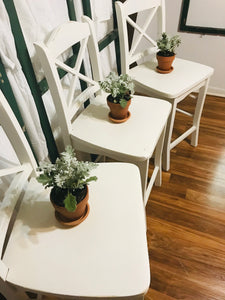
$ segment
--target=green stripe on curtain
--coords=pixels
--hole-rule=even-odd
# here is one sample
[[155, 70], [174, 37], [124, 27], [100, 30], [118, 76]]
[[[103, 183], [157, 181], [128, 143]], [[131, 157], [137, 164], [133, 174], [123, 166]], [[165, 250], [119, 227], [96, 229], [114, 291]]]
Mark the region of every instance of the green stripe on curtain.
[[20, 25], [14, 4], [12, 0], [3, 0], [9, 16], [13, 35], [14, 35], [18, 58], [20, 62], [25, 76], [29, 85], [36, 105], [40, 120], [43, 132], [45, 136], [50, 158], [53, 163], [58, 156], [58, 153], [54, 138], [51, 129], [45, 108], [42, 100], [41, 95], [36, 79], [30, 58], [25, 42]]

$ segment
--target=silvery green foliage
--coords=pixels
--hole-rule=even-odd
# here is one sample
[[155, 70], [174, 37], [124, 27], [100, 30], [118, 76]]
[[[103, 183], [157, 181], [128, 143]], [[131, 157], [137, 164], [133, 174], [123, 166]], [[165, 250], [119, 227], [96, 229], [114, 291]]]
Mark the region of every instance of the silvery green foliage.
[[174, 36], [170, 38], [167, 34], [168, 33], [164, 33], [166, 32], [162, 33], [162, 37], [161, 38], [157, 40], [157, 45], [161, 55], [169, 56], [175, 54], [175, 49], [181, 44], [181, 40], [179, 36], [177, 35]]
[[106, 93], [110, 93], [114, 99], [115, 104], [116, 103], [120, 103], [122, 107], [125, 107], [127, 103], [126, 102], [131, 98], [130, 95], [134, 93], [134, 84], [131, 78], [128, 74], [122, 74], [119, 76], [114, 72], [110, 72], [110, 74], [108, 75], [104, 81], [100, 81], [99, 84], [102, 90], [106, 92]]
[[90, 162], [78, 161], [76, 157], [73, 149], [71, 146], [67, 146], [66, 151], [61, 153], [59, 157], [54, 164], [47, 162], [41, 162], [38, 171], [42, 173], [37, 177], [37, 181], [44, 185], [45, 188], [50, 187], [55, 187], [68, 190], [68, 193], [64, 201], [65, 207], [71, 211], [75, 210], [76, 206], [76, 197], [71, 193], [76, 189], [82, 189], [87, 184], [91, 181], [97, 180], [97, 177], [95, 176], [90, 177], [89, 175], [91, 170], [97, 167], [97, 164]]

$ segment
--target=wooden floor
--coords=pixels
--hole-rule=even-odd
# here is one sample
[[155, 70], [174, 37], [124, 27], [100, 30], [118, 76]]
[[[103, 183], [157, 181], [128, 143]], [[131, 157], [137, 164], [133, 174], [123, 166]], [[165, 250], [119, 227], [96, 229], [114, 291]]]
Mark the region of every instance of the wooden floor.
[[[196, 148], [192, 147], [188, 141], [184, 141], [171, 151], [171, 167], [169, 172], [163, 172], [163, 183], [161, 187], [154, 187], [152, 191], [146, 208], [148, 228], [147, 232], [151, 273], [151, 286], [144, 300], [170, 300], [177, 299], [200, 300], [225, 300], [225, 98], [207, 96], [201, 121], [199, 144]], [[175, 136], [185, 128], [183, 115], [178, 115], [175, 124]], [[188, 99], [181, 106], [189, 111], [193, 110], [193, 100]], [[189, 118], [185, 116], [185, 122], [190, 124]]]

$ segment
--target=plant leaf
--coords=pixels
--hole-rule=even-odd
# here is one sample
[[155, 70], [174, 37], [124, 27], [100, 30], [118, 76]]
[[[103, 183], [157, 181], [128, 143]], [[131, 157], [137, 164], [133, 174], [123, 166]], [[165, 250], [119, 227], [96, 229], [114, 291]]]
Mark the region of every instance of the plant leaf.
[[93, 177], [89, 177], [86, 181], [86, 182], [95, 181], [97, 180], [97, 177], [95, 176], [91, 176]]
[[125, 108], [127, 104], [127, 100], [123, 99], [121, 99], [120, 102], [121, 107], [124, 108]]
[[69, 192], [64, 200], [64, 204], [66, 209], [71, 212], [75, 211], [75, 210], [77, 206], [77, 204], [76, 197], [70, 193]]
[[37, 176], [37, 181], [42, 184], [45, 185], [51, 181], [51, 179], [49, 178], [50, 177], [44, 174], [40, 174], [38, 178]]

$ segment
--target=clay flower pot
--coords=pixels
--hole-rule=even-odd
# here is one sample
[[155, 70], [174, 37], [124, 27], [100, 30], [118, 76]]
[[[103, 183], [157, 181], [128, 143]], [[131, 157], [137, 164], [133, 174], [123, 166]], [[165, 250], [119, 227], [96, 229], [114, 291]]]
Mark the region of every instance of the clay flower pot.
[[109, 118], [110, 120], [116, 123], [121, 123], [126, 121], [130, 117], [130, 113], [128, 110], [131, 103], [131, 99], [127, 101], [127, 105], [123, 108], [120, 104], [121, 103], [115, 103], [109, 100], [111, 95], [110, 94], [107, 98], [107, 105], [108, 105], [110, 109]]
[[158, 61], [158, 65], [157, 68], [156, 68], [159, 73], [170, 73], [173, 69], [172, 64], [175, 58], [175, 55], [171, 56], [162, 56], [157, 54], [156, 56]]
[[[88, 186], [85, 186], [83, 193], [80, 200], [77, 205], [75, 211], [70, 212], [63, 206], [57, 204], [57, 197], [62, 197], [62, 195], [57, 195], [57, 194], [53, 188], [50, 193], [50, 199], [52, 204], [55, 209], [55, 214], [56, 218], [61, 224], [69, 226], [75, 226], [79, 224], [83, 221], [85, 220], [89, 213], [89, 206], [88, 202], [89, 196], [89, 191]], [[76, 197], [79, 198], [79, 197], [76, 193]], [[79, 199], [76, 200], [79, 201]]]

